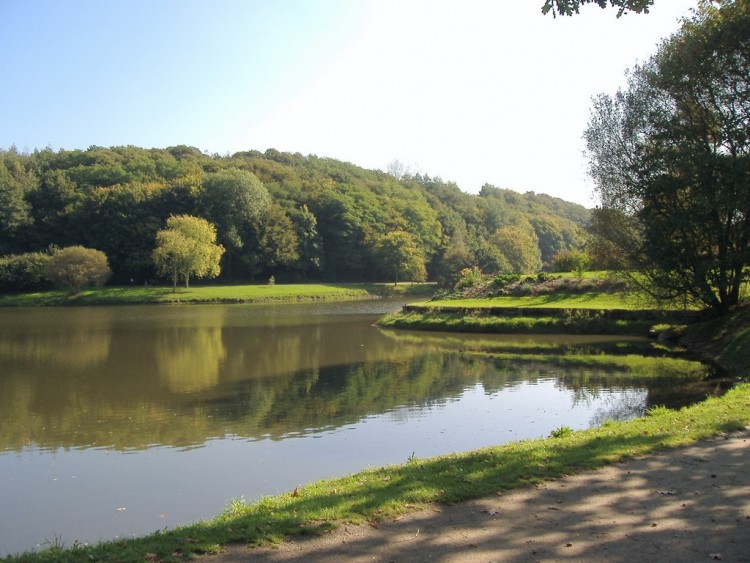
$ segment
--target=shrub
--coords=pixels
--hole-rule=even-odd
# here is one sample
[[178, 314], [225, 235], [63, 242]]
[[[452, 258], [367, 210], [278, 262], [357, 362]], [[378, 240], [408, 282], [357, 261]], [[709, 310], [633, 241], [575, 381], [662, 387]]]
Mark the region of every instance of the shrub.
[[591, 260], [587, 252], [580, 250], [565, 250], [554, 255], [551, 262], [551, 270], [558, 272], [575, 272], [579, 278], [583, 276], [583, 272], [589, 267]]
[[471, 268], [465, 268], [461, 270], [459, 279], [455, 286], [456, 290], [467, 288], [475, 287], [483, 283], [484, 277], [479, 267], [475, 266]]
[[518, 282], [521, 278], [521, 276], [517, 274], [507, 273], [502, 273], [495, 276], [493, 280], [494, 286], [500, 289], [503, 289], [512, 284]]
[[573, 434], [573, 430], [567, 426], [562, 426], [551, 431], [550, 436], [552, 438], [565, 438], [570, 436]]
[[74, 246], [56, 250], [49, 259], [44, 270], [44, 276], [57, 287], [65, 289], [75, 293], [88, 286], [101, 286], [110, 278], [111, 272], [106, 255], [101, 251], [80, 246]]
[[45, 287], [44, 271], [50, 258], [50, 254], [43, 252], [33, 252], [31, 253], [8, 255], [0, 257], [0, 290], [7, 291], [24, 291], [40, 289]]

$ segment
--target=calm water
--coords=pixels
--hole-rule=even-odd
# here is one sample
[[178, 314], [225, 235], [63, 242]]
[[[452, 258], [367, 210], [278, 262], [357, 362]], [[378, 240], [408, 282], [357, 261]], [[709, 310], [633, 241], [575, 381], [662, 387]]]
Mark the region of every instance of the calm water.
[[[650, 404], [682, 403], [687, 389], [654, 377], [624, 376], [628, 369], [611, 362], [603, 369], [582, 360], [557, 362], [564, 354], [631, 353], [654, 345], [640, 340], [587, 337], [491, 337], [383, 332], [372, 325], [379, 315], [401, 307], [391, 300], [337, 304], [29, 309], [0, 309], [0, 556], [35, 548], [46, 541], [73, 544], [142, 534], [215, 516], [234, 498], [252, 499], [289, 490], [311, 480], [351, 473], [364, 468], [521, 439], [544, 436], [561, 425], [582, 429], [612, 419], [639, 417]], [[496, 356], [472, 353], [490, 349]], [[647, 370], [662, 370], [658, 360]]]

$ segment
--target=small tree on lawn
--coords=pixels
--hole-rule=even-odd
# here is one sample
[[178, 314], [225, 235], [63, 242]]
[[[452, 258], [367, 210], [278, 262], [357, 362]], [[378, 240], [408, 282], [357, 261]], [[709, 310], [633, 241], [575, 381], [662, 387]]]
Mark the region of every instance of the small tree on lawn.
[[159, 274], [171, 276], [173, 284], [173, 291], [176, 291], [177, 284], [180, 279], [184, 280], [185, 288], [189, 288], [189, 277], [194, 276], [199, 278], [206, 277], [217, 277], [220, 273], [220, 260], [225, 248], [216, 243], [216, 229], [214, 225], [204, 219], [188, 215], [171, 216], [168, 220], [166, 228], [158, 231], [156, 237], [156, 247], [153, 253], [153, 259]]

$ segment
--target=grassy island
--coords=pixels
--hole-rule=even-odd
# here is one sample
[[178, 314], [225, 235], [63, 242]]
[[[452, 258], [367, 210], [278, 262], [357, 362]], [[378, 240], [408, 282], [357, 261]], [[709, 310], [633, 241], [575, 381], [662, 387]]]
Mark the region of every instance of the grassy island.
[[674, 329], [703, 320], [705, 312], [679, 304], [657, 306], [643, 295], [605, 277], [595, 277], [596, 273], [589, 273], [584, 279], [561, 275], [541, 275], [537, 278], [520, 279], [507, 284], [499, 283], [497, 279], [422, 303], [407, 306], [400, 312], [384, 317], [378, 324], [388, 328], [456, 332], [513, 333], [535, 333], [540, 334], [561, 333], [627, 335], [647, 335], [653, 330]]

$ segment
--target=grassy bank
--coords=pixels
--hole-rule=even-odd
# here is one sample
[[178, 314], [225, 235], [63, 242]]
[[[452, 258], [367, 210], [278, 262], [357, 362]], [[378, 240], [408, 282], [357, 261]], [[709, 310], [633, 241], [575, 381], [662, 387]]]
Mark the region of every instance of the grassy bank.
[[74, 295], [61, 291], [48, 291], [0, 295], [0, 306], [57, 306], [80, 305], [111, 305], [213, 303], [249, 303], [294, 302], [322, 300], [338, 301], [370, 298], [374, 296], [393, 296], [430, 294], [433, 287], [427, 284], [322, 284], [279, 284], [275, 285], [248, 285], [200, 286], [189, 288], [178, 288], [174, 292], [171, 287], [146, 286], [103, 287], [84, 290]]
[[481, 314], [481, 311], [474, 314], [466, 314], [458, 312], [400, 312], [385, 316], [379, 321], [379, 325], [384, 328], [437, 331], [508, 334], [553, 334], [557, 333], [631, 335], [648, 335], [654, 324], [654, 320], [640, 319], [610, 319], [598, 310], [566, 312], [552, 316], [509, 316]]
[[586, 292], [557, 290], [553, 292], [520, 295], [484, 296], [472, 298], [434, 299], [428, 302], [407, 307], [401, 312], [384, 317], [379, 323], [384, 328], [457, 332], [472, 332], [510, 334], [524, 333], [547, 334], [559, 333], [629, 335], [647, 335], [655, 324], [673, 325], [694, 322], [701, 317], [700, 311], [666, 307], [654, 310], [652, 303], [635, 293], [622, 292], [590, 291]]
[[726, 368], [731, 372], [750, 376], [748, 368], [750, 361], [750, 300], [746, 300], [741, 307], [739, 307], [728, 317], [690, 326], [686, 329], [683, 340], [689, 347], [712, 359]]
[[437, 308], [458, 306], [469, 308], [522, 307], [529, 308], [553, 308], [608, 309], [626, 309], [635, 310], [649, 308], [648, 302], [635, 296], [599, 292], [573, 293], [559, 293], [536, 295], [508, 296], [459, 299], [446, 299], [429, 301], [429, 306]]
[[[750, 383], [738, 385], [721, 397], [711, 397], [701, 403], [678, 410], [653, 408], [648, 416], [632, 421], [606, 423], [598, 428], [573, 432], [561, 430], [551, 438], [522, 441], [485, 449], [427, 459], [410, 458], [401, 465], [366, 470], [347, 477], [316, 482], [287, 493], [248, 504], [242, 498], [229, 503], [224, 513], [211, 520], [153, 534], [143, 538], [107, 542], [91, 546], [53, 546], [41, 553], [25, 554], [7, 561], [109, 561], [178, 560], [199, 553], [214, 553], [233, 541], [257, 544], [278, 542], [291, 535], [324, 532], [344, 522], [374, 521], [411, 510], [427, 503], [453, 503], [539, 482], [667, 448], [687, 444], [700, 439], [750, 426]], [[750, 346], [750, 309], [744, 308], [730, 318], [692, 327], [687, 331], [692, 344], [733, 370], [735, 376], [747, 378]]]
[[24, 555], [7, 561], [110, 561], [177, 560], [195, 553], [214, 553], [230, 542], [257, 544], [277, 542], [292, 534], [321, 533], [343, 522], [375, 521], [433, 502], [452, 503], [531, 484], [592, 468], [745, 427], [750, 423], [750, 383], [736, 386], [721, 398], [709, 398], [704, 402], [678, 411], [656, 408], [646, 417], [634, 421], [606, 423], [600, 428], [574, 432], [554, 432], [560, 437], [517, 442], [497, 447], [427, 459], [408, 459], [403, 465], [367, 470], [347, 477], [317, 482], [288, 493], [247, 504], [242, 498], [231, 502], [223, 513], [212, 520], [153, 534], [143, 538], [102, 543], [95, 546], [54, 546], [41, 553]]

